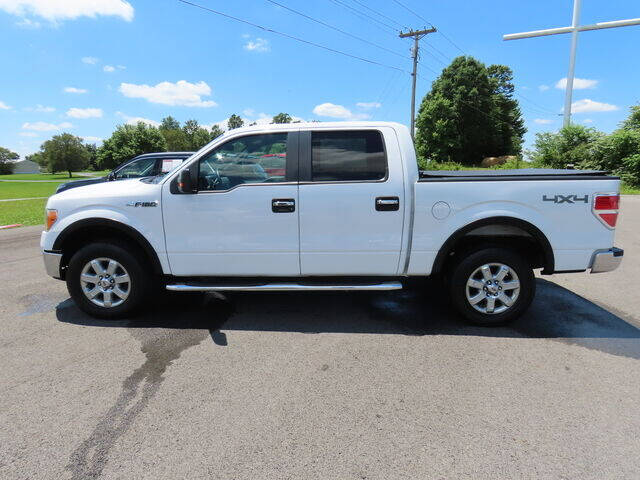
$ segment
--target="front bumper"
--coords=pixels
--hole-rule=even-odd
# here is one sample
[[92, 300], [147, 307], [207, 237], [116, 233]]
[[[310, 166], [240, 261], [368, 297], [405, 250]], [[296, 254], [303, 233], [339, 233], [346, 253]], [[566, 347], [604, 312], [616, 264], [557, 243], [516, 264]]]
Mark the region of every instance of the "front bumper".
[[610, 249], [598, 251], [594, 253], [591, 268], [591, 273], [602, 273], [615, 270], [620, 264], [624, 254], [624, 250], [619, 248], [614, 247]]
[[46, 273], [50, 276], [57, 279], [62, 279], [61, 275], [60, 266], [62, 258], [62, 254], [61, 253], [43, 250], [43, 256]]

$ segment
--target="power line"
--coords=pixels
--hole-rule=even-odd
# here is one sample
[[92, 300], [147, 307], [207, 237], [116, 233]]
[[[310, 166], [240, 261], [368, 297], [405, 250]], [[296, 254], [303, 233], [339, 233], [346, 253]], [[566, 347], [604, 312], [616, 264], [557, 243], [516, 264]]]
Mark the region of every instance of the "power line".
[[394, 2], [417, 17], [418, 18], [433, 27], [433, 25], [423, 17], [402, 3], [398, 0], [393, 0]]
[[404, 73], [410, 73], [400, 68], [379, 62], [348, 53], [307, 40], [260, 25], [222, 12], [217, 11], [207, 7], [185, 0], [177, 0], [177, 1], [224, 17], [274, 34], [319, 48], [348, 57], [372, 64], [400, 71]]
[[461, 48], [447, 36], [441, 31], [440, 32], [445, 39], [462, 53], [465, 55], [467, 55], [465, 51]]
[[[342, 6], [350, 10], [362, 18], [362, 16], [366, 17], [372, 20], [378, 24], [382, 25], [386, 27], [395, 33], [397, 30], [393, 27], [392, 27], [385, 23], [380, 21], [374, 17], [358, 10], [340, 0], [329, 0], [334, 3]], [[378, 26], [378, 27], [384, 31], [388, 34], [391, 33], [387, 30], [385, 30]]]
[[386, 51], [402, 58], [407, 58], [407, 56], [385, 47], [369, 41], [365, 39], [358, 36], [352, 34], [332, 25], [320, 20], [314, 18], [301, 12], [293, 9], [274, 0], [265, 0], [271, 3], [287, 10], [293, 13], [308, 19], [312, 21], [339, 32], [343, 34], [358, 40]]
[[[432, 27], [434, 25], [416, 12], [405, 5], [398, 0], [392, 0], [397, 4], [414, 15], [421, 20], [425, 22]], [[466, 55], [465, 51], [461, 48], [446, 35], [440, 30], [438, 30], [441, 35], [450, 43], [461, 52]]]
[[370, 11], [380, 16], [389, 20], [397, 25], [401, 28], [407, 28], [406, 25], [403, 25], [392, 18], [378, 11], [371, 8], [359, 0], [351, 0], [354, 2], [360, 5]]

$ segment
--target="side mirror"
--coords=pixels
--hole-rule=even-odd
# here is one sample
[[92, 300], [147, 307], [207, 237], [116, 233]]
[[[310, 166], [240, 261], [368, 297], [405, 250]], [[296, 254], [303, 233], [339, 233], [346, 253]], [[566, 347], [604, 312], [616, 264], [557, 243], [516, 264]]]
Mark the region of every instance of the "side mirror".
[[190, 170], [189, 168], [182, 170], [179, 174], [177, 181], [178, 192], [185, 194], [189, 194], [194, 193], [193, 183]]
[[111, 181], [115, 180], [115, 174], [114, 172], [110, 172], [107, 177], [108, 182], [109, 181]]

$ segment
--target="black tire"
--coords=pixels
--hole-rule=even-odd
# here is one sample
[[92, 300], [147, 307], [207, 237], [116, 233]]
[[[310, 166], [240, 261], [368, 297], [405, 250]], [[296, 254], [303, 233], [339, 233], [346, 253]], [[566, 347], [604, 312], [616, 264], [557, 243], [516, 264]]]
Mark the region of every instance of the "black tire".
[[[449, 288], [451, 300], [455, 308], [468, 322], [482, 326], [496, 326], [503, 325], [521, 316], [529, 307], [535, 295], [535, 280], [532, 268], [517, 252], [503, 248], [485, 248], [465, 254], [460, 260], [453, 265], [449, 273]], [[493, 294], [490, 292], [470, 287], [469, 293], [472, 298], [483, 298], [476, 305], [481, 311], [475, 308], [467, 297], [467, 283], [475, 272], [483, 266], [493, 264], [490, 271], [498, 271], [499, 267], [494, 264], [501, 264], [507, 266], [517, 277], [520, 286], [514, 301], [511, 296], [515, 295], [515, 290], [508, 290], [509, 280], [514, 281], [515, 277], [510, 273], [501, 281], [497, 284], [493, 281], [493, 286], [484, 285], [488, 288], [501, 288], [494, 295], [506, 294], [512, 303], [509, 307], [498, 298], [492, 301], [497, 310], [505, 306], [505, 310], [501, 312], [487, 313], [488, 307], [488, 300], [481, 297]], [[484, 282], [484, 277], [476, 277]], [[504, 285], [499, 287], [495, 285]]]
[[[67, 288], [70, 295], [80, 309], [91, 316], [104, 319], [113, 319], [120, 318], [133, 313], [142, 306], [152, 289], [153, 281], [148, 265], [140, 260], [144, 258], [142, 253], [115, 242], [113, 243], [95, 243], [87, 245], [76, 252], [71, 258], [66, 275]], [[99, 258], [112, 259], [123, 267], [130, 279], [130, 283], [124, 284], [124, 288], [128, 288], [128, 295], [122, 303], [110, 307], [100, 306], [94, 303], [85, 295], [81, 282], [81, 274], [86, 265], [93, 260]], [[113, 299], [121, 300], [118, 296], [112, 295]], [[96, 299], [100, 299], [100, 294]]]

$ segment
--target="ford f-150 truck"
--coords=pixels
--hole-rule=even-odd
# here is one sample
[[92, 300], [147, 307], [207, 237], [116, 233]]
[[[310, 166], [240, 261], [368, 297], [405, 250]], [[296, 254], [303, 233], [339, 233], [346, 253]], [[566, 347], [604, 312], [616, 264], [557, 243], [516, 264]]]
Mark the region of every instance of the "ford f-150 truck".
[[624, 251], [613, 247], [619, 204], [619, 179], [603, 172], [566, 170], [419, 171], [409, 130], [400, 124], [381, 122], [349, 122], [270, 125], [235, 129], [212, 141], [168, 175], [78, 187], [50, 197], [46, 207], [46, 229], [40, 238], [47, 274], [66, 281], [71, 297], [82, 310], [96, 317], [117, 318], [143, 306], [158, 285], [169, 291], [399, 290], [407, 278], [437, 275], [445, 281], [454, 307], [469, 321], [484, 325], [502, 324], [523, 314], [535, 296], [534, 268], [546, 275], [561, 272], [604, 272], [617, 268]]

